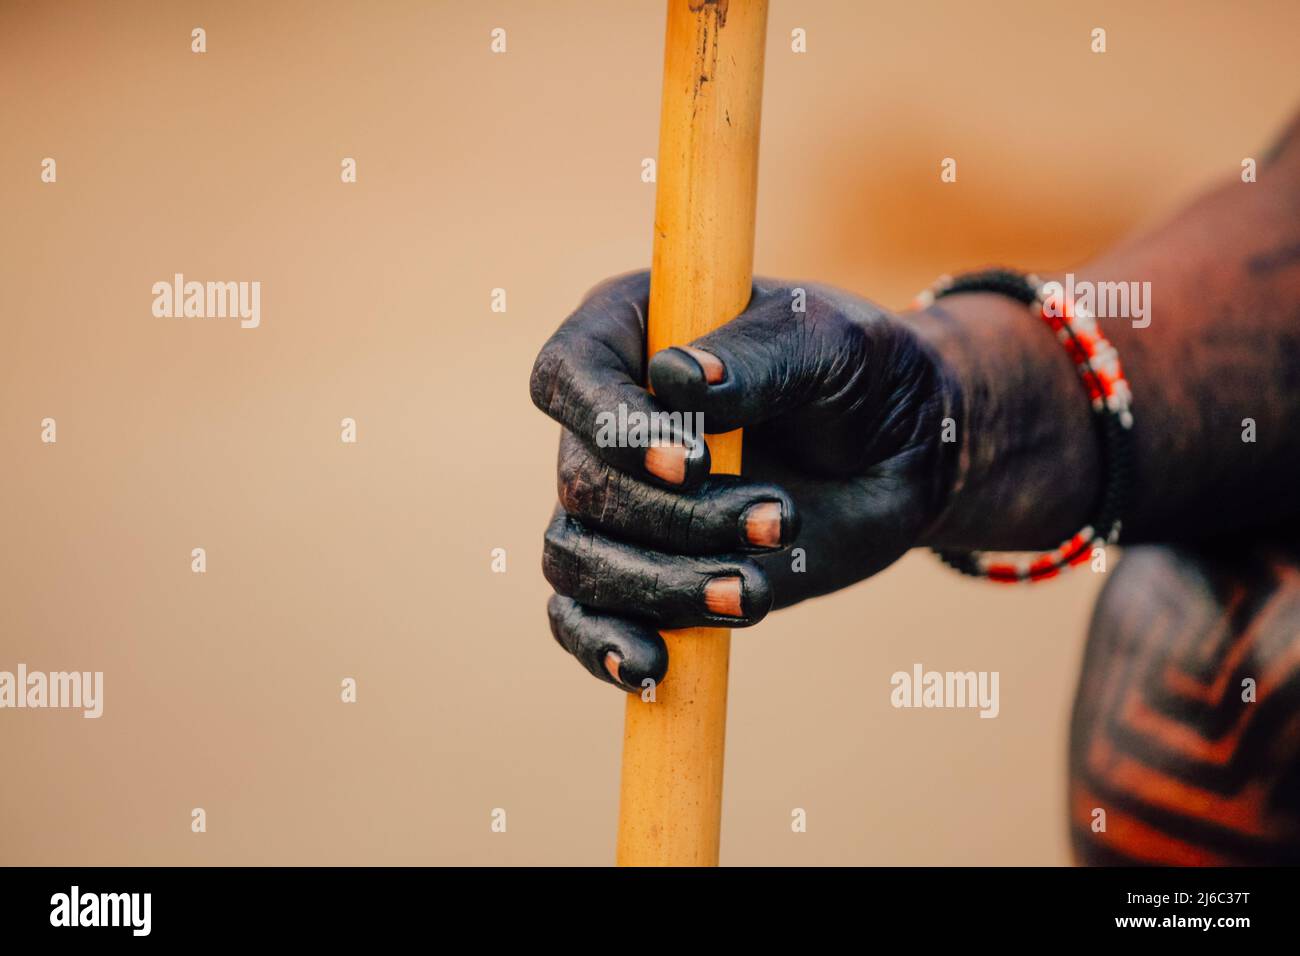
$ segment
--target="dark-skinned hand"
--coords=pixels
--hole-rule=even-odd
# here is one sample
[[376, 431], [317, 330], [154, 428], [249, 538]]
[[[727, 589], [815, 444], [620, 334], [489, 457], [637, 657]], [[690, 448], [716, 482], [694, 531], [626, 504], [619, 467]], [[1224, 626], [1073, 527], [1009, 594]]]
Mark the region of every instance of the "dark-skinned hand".
[[[753, 625], [769, 611], [849, 585], [886, 567], [917, 543], [939, 514], [954, 470], [955, 445], [941, 443], [944, 417], [960, 415], [955, 381], [912, 326], [870, 303], [827, 287], [756, 280], [750, 305], [741, 316], [683, 349], [666, 349], [645, 362], [648, 272], [609, 280], [592, 291], [542, 348], [531, 375], [533, 403], [563, 426], [558, 463], [559, 506], [546, 533], [542, 570], [556, 591], [548, 605], [552, 633], [593, 675], [631, 691], [645, 679], [662, 681], [670, 666], [659, 628]], [[745, 428], [741, 476], [709, 476], [709, 453], [699, 436], [676, 435], [678, 444], [656, 447], [600, 447], [601, 413], [616, 413], [621, 402], [628, 412], [701, 412], [709, 434]]]

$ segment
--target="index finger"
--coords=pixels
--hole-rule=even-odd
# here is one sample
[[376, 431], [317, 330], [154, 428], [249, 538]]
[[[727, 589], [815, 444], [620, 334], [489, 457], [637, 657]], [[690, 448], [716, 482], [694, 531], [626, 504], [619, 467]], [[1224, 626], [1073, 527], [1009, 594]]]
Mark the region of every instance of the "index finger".
[[529, 378], [533, 404], [579, 437], [596, 455], [618, 469], [649, 481], [678, 488], [698, 485], [709, 473], [710, 457], [695, 416], [662, 407], [644, 387], [646, 316], [648, 310], [649, 272], [637, 272], [611, 279], [595, 288], [542, 347]]

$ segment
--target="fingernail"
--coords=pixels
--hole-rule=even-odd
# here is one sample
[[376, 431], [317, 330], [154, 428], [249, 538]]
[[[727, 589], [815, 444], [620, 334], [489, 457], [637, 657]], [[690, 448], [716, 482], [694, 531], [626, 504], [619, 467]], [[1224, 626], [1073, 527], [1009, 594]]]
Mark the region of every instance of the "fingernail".
[[707, 609], [714, 614], [739, 618], [743, 617], [742, 602], [743, 585], [740, 576], [714, 578], [705, 585], [704, 598]]
[[751, 544], [758, 547], [771, 548], [779, 547], [782, 542], [782, 510], [780, 502], [768, 501], [753, 504], [744, 512], [743, 523], [746, 540]]
[[656, 445], [647, 449], [644, 458], [644, 466], [648, 472], [664, 481], [674, 484], [681, 484], [686, 478], [687, 451], [682, 445]]
[[610, 651], [605, 655], [604, 664], [606, 670], [617, 683], [621, 684], [622, 680], [619, 671], [622, 662], [622, 658], [614, 651]]
[[693, 357], [701, 367], [704, 373], [706, 382], [710, 385], [720, 383], [725, 377], [725, 368], [720, 359], [708, 352], [692, 347], [681, 346], [680, 349]]

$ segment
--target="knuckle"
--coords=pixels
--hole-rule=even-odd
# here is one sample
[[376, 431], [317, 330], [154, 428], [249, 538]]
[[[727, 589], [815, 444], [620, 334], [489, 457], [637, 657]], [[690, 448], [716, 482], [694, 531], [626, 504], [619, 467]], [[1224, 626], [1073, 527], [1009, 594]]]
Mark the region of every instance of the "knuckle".
[[544, 534], [544, 551], [551, 551], [562, 547], [568, 532], [567, 528], [568, 520], [564, 514], [556, 514], [549, 523]]
[[559, 594], [552, 594], [547, 602], [547, 615], [553, 629], [563, 622], [566, 610], [565, 601]]
[[616, 295], [635, 302], [648, 294], [650, 270], [642, 269], [607, 277], [591, 288], [583, 298], [584, 302], [604, 296]]
[[773, 600], [773, 592], [767, 575], [760, 564], [752, 559], [746, 558], [738, 562], [738, 569], [744, 581], [744, 588], [746, 592], [746, 608], [748, 612], [748, 624], [756, 623], [764, 618], [771, 608]]
[[574, 442], [566, 448], [562, 447], [558, 473], [558, 495], [561, 507], [571, 515], [601, 515], [617, 497], [618, 475], [611, 467], [588, 454], [578, 443]]
[[544, 578], [561, 594], [567, 593], [572, 561], [570, 556], [568, 543], [569, 533], [566, 527], [566, 519], [562, 516], [557, 516], [550, 524], [545, 532], [542, 559], [542, 567]]
[[543, 575], [556, 591], [563, 595], [573, 596], [578, 594], [587, 575], [588, 559], [596, 540], [593, 534], [574, 518], [562, 513], [554, 517], [545, 534], [542, 561]]
[[547, 604], [547, 613], [552, 637], [565, 651], [571, 654], [575, 653], [577, 628], [579, 624], [578, 617], [580, 613], [572, 600], [553, 593]]
[[530, 396], [535, 406], [544, 413], [554, 418], [562, 407], [564, 400], [564, 383], [573, 379], [568, 345], [564, 336], [557, 332], [543, 346], [535, 360], [530, 377]]

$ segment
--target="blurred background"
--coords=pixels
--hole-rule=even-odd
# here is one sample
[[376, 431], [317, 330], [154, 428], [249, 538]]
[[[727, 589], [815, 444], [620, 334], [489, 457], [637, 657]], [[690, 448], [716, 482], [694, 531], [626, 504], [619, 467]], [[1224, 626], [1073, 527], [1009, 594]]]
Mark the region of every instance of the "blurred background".
[[[613, 861], [623, 702], [552, 643], [539, 564], [559, 430], [530, 406], [526, 377], [539, 345], [598, 278], [649, 264], [654, 191], [639, 175], [656, 148], [665, 4], [645, 2], [8, 2], [0, 19], [0, 669], [104, 671], [104, 717], [85, 721], [77, 711], [0, 710], [0, 862], [7, 864], [605, 864]], [[1064, 269], [1165, 215], [1263, 150], [1299, 101], [1294, 57], [1300, 5], [1278, 2], [771, 2], [755, 266], [760, 273], [835, 283], [898, 308], [938, 273], [994, 264]], [[1027, 591], [968, 583], [918, 552], [868, 583], [779, 614], [734, 637], [722, 857], [729, 864], [1066, 864], [1066, 724], [1096, 577], [1087, 573]], [[892, 709], [889, 676], [918, 662], [931, 669], [1001, 671], [1001, 715]], [[261, 325], [153, 317], [151, 285], [179, 271], [190, 279], [262, 282]], [[958, 183], [939, 182], [942, 158], [958, 159]], [[57, 419], [57, 445], [40, 442], [43, 418]], [[1089, 52], [1093, 27], [1107, 30], [1107, 53]], [[357, 420], [357, 444], [340, 442], [342, 418]], [[343, 158], [356, 158], [357, 183], [339, 182]], [[207, 573], [190, 572], [194, 547], [207, 549]], [[206, 29], [207, 53], [191, 53], [192, 28]], [[57, 160], [57, 183], [40, 181], [43, 158]], [[790, 832], [793, 808], [807, 811], [807, 833]], [[507, 53], [489, 51], [495, 27], [506, 29]], [[339, 701], [346, 677], [357, 680], [357, 703]], [[492, 549], [506, 549], [507, 573], [492, 573]], [[507, 290], [507, 312], [490, 310], [492, 289]], [[507, 832], [491, 832], [493, 809], [507, 810]], [[190, 832], [196, 807], [207, 811], [207, 833]], [[806, 30], [807, 53], [791, 52], [793, 29]]]

